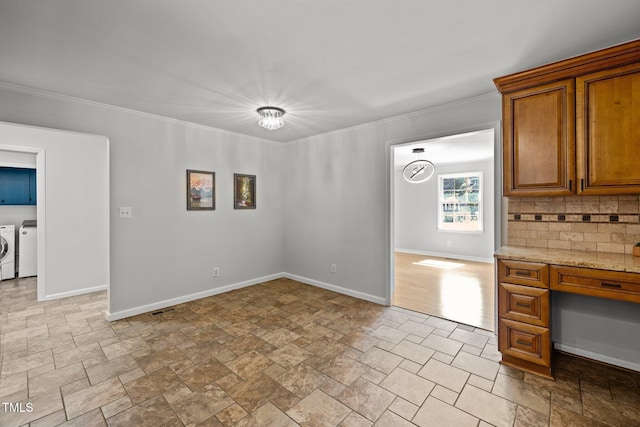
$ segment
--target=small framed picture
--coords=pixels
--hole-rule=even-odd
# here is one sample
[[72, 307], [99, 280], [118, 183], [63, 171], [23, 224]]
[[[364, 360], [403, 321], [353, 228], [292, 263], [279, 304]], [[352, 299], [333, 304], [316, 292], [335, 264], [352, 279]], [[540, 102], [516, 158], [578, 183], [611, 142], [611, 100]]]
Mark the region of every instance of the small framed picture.
[[256, 209], [256, 175], [234, 174], [234, 209]]
[[186, 197], [187, 201], [187, 210], [215, 210], [215, 173], [213, 172], [193, 170], [187, 170], [187, 193]]

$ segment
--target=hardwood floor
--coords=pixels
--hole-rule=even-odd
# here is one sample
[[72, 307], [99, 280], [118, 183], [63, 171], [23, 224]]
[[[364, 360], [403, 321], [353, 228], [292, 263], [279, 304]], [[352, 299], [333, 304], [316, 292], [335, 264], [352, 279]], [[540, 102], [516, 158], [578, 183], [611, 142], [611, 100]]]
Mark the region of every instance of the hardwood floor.
[[395, 252], [395, 290], [392, 303], [397, 306], [491, 331], [494, 331], [494, 264], [434, 257], [422, 255]]

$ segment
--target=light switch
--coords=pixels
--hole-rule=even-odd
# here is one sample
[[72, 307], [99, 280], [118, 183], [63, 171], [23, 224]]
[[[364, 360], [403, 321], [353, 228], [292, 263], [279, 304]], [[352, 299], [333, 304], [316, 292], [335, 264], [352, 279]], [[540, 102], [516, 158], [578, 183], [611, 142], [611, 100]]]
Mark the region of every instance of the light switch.
[[132, 207], [120, 207], [119, 210], [119, 217], [122, 219], [127, 219], [132, 218]]

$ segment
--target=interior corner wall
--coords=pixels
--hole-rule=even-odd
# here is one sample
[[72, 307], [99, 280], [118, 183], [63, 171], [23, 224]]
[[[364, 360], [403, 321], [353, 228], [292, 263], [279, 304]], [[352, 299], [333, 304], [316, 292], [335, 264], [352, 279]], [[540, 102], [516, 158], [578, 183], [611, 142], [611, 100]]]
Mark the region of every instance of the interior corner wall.
[[[418, 185], [406, 182], [402, 177], [402, 168], [395, 168], [395, 185], [394, 198], [395, 214], [394, 218], [395, 228], [395, 250], [462, 259], [493, 262], [494, 244], [494, 164], [492, 159], [486, 161], [436, 165], [436, 172], [430, 180]], [[483, 210], [482, 215], [483, 233], [450, 232], [438, 229], [438, 174], [473, 172], [483, 172], [482, 189]]]
[[[391, 215], [390, 200], [390, 148], [392, 144], [413, 141], [467, 131], [480, 124], [492, 125], [501, 119], [501, 97], [496, 93], [407, 115], [295, 141], [286, 145], [287, 171], [290, 178], [286, 181], [285, 271], [308, 282], [335, 288], [374, 301], [388, 301], [391, 251], [390, 232]], [[336, 273], [331, 272], [331, 264], [336, 264]]]
[[[115, 319], [219, 292], [282, 273], [284, 240], [282, 199], [281, 195], [284, 178], [282, 171], [282, 144], [123, 109], [28, 90], [0, 87], [0, 120], [11, 122], [108, 136], [110, 143], [110, 209], [108, 213], [110, 228], [110, 318]], [[187, 169], [214, 171], [216, 182], [216, 209], [212, 211], [186, 211], [186, 173]], [[257, 175], [257, 210], [233, 210], [233, 176], [234, 172]], [[77, 260], [70, 257], [64, 261], [65, 274], [69, 277], [77, 275]], [[119, 219], [118, 207], [132, 207], [132, 219]], [[75, 160], [72, 153], [69, 157], [55, 159], [69, 169], [73, 169]], [[67, 239], [74, 240], [74, 227], [69, 226]], [[213, 267], [220, 268], [220, 277], [213, 278]], [[71, 217], [73, 206], [68, 206]]]

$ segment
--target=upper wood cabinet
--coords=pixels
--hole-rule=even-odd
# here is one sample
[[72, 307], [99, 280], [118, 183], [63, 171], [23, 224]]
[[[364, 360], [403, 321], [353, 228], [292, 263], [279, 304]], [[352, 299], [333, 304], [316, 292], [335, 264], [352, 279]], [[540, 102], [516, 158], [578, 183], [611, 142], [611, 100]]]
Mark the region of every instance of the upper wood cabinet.
[[576, 116], [576, 132], [577, 160], [580, 182], [579, 192], [586, 194], [605, 194], [636, 193], [640, 192], [640, 63], [577, 77], [576, 104], [578, 108]]
[[503, 179], [504, 195], [572, 195], [575, 172], [574, 113], [574, 81], [571, 79], [517, 91], [503, 95], [503, 138], [504, 170]]
[[503, 95], [503, 195], [508, 196], [556, 196], [576, 194], [605, 194], [640, 193], [640, 168], [637, 164], [640, 159], [640, 115], [640, 39], [632, 42], [518, 73], [494, 79], [496, 85]]

